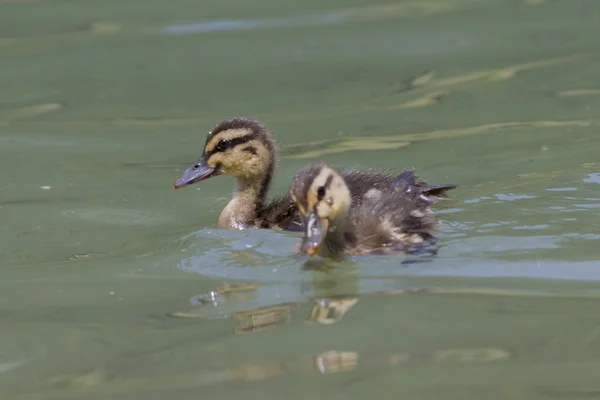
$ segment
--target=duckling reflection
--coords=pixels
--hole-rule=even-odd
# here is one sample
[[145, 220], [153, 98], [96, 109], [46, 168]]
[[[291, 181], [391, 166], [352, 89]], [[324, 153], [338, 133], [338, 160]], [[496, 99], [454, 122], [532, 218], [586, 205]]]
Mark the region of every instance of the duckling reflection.
[[200, 306], [209, 303], [216, 307], [220, 304], [230, 302], [239, 302], [250, 301], [253, 291], [257, 290], [260, 286], [256, 284], [234, 284], [224, 283], [215, 289], [203, 294], [191, 297], [189, 300], [192, 305]]
[[238, 304], [242, 304], [250, 302], [253, 298], [254, 294], [261, 286], [255, 283], [237, 284], [224, 283], [212, 290], [190, 297], [189, 302], [194, 308], [189, 311], [176, 311], [167, 314], [170, 316], [180, 318], [186, 318], [190, 319], [199, 318], [229, 318], [234, 312], [231, 315], [227, 313], [223, 314], [218, 313], [215, 315], [211, 310], [222, 308], [230, 304], [234, 306]]
[[353, 307], [357, 304], [359, 299], [356, 297], [342, 297], [340, 298], [326, 298], [314, 299], [314, 304], [311, 310], [310, 315], [307, 320], [307, 322], [328, 325], [340, 322], [343, 316]]
[[329, 325], [340, 323], [347, 314], [355, 308], [361, 298], [376, 295], [394, 296], [416, 294], [435, 291], [427, 288], [409, 288], [361, 293], [361, 281], [356, 264], [351, 262], [343, 269], [334, 269], [326, 273], [319, 271], [313, 271], [310, 281], [300, 282], [297, 288], [278, 289], [278, 302], [254, 307], [251, 305], [264, 302], [265, 297], [270, 298], [273, 286], [263, 286], [256, 283], [234, 284], [226, 283], [204, 293], [193, 296], [188, 300], [193, 308], [183, 311], [168, 312], [170, 317], [190, 319], [230, 319], [234, 321], [233, 331], [237, 334], [256, 333], [290, 324], [293, 320], [293, 316], [299, 312], [298, 307], [305, 311], [304, 322], [308, 324]]
[[349, 268], [336, 270], [326, 274], [319, 272], [313, 272], [310, 281], [299, 282], [299, 288], [290, 290], [278, 289], [280, 302], [252, 307], [252, 304], [264, 304], [266, 299], [271, 297], [272, 286], [263, 287], [259, 284], [251, 282], [242, 284], [230, 284], [226, 283], [204, 293], [190, 297], [189, 302], [193, 307], [186, 311], [179, 311], [168, 313], [172, 317], [192, 319], [197, 318], [232, 318], [235, 322], [234, 331], [239, 334], [258, 332], [288, 324], [292, 321], [292, 311], [302, 304], [313, 303], [306, 321], [311, 323], [322, 324], [331, 324], [339, 322], [342, 318], [358, 301], [360, 275], [356, 272], [356, 265], [350, 263]]
[[293, 303], [291, 303], [258, 308], [243, 312], [239, 312], [234, 315], [239, 322], [236, 325], [234, 330], [236, 334], [252, 333], [259, 332], [267, 329], [276, 327], [287, 324], [291, 321], [291, 310], [297, 306]]
[[[201, 157], [186, 169], [180, 177], [174, 182], [173, 187], [177, 189], [220, 175], [227, 175], [237, 179], [237, 187], [232, 199], [219, 215], [218, 226], [225, 229], [241, 229], [262, 228], [292, 230], [298, 231], [302, 229], [301, 221], [296, 206], [287, 194], [266, 202], [266, 198], [277, 164], [276, 144], [271, 134], [264, 125], [251, 118], [235, 117], [221, 122], [208, 134]], [[374, 170], [362, 171], [349, 169], [340, 172], [349, 188], [354, 201], [359, 202], [370, 189], [383, 190], [394, 180], [395, 174]], [[427, 195], [433, 198], [443, 198], [447, 190], [452, 189], [451, 185], [439, 186], [428, 186], [419, 179], [416, 184], [423, 187]]]
[[313, 303], [305, 322], [309, 323], [330, 325], [339, 322], [359, 302], [360, 279], [355, 264], [350, 263], [349, 268], [335, 270], [329, 273], [313, 272], [311, 281], [300, 284], [300, 292], [312, 294], [305, 300], [295, 301], [286, 301], [258, 307], [248, 308], [250, 304], [260, 302], [262, 286], [255, 283], [237, 284], [224, 284], [205, 293], [191, 297], [189, 301], [194, 307], [188, 311], [181, 311], [170, 313], [171, 317], [186, 318], [207, 318], [214, 319], [216, 314], [217, 318], [232, 318], [235, 322], [234, 331], [238, 334], [256, 333], [288, 324], [292, 321], [292, 311], [301, 305], [308, 303]]
[[358, 266], [351, 262], [339, 269], [333, 269], [325, 273], [317, 269], [312, 272], [311, 286], [310, 290], [313, 294], [311, 301], [313, 304], [305, 323], [328, 325], [339, 323], [346, 314], [359, 302], [360, 290], [360, 275], [358, 272]]
[[[189, 319], [204, 318], [212, 319], [233, 318], [236, 322], [233, 331], [237, 334], [255, 333], [287, 324], [291, 321], [291, 310], [296, 308], [298, 304], [293, 302], [276, 304], [239, 311], [239, 308], [251, 302], [256, 296], [256, 292], [260, 290], [261, 286], [255, 283], [239, 284], [233, 284], [225, 283], [210, 291], [190, 297], [189, 302], [195, 307], [187, 311], [177, 311], [167, 314], [172, 317]], [[229, 311], [215, 313], [214, 310], [224, 308]]]
[[[236, 321], [234, 332], [238, 334], [254, 333], [288, 324], [292, 319], [292, 310], [298, 307], [301, 303], [282, 303], [273, 305], [255, 308], [244, 311], [235, 312], [231, 314]], [[314, 304], [306, 321], [312, 323], [329, 325], [340, 322], [343, 316], [358, 302], [358, 298], [349, 296], [336, 298], [315, 298], [311, 300]], [[217, 290], [213, 290], [201, 295], [193, 296], [189, 301], [197, 307], [204, 307], [210, 304], [214, 307], [218, 307], [225, 296], [220, 295]], [[207, 318], [207, 313], [195, 309], [188, 312], [180, 311], [169, 313], [172, 317], [192, 319], [197, 318]], [[220, 316], [226, 318], [230, 316], [226, 314]]]
[[244, 382], [259, 382], [291, 375], [328, 375], [346, 373], [358, 369], [376, 369], [406, 365], [416, 365], [430, 363], [453, 363], [457, 364], [472, 363], [497, 362], [507, 360], [512, 356], [508, 351], [498, 348], [467, 348], [465, 349], [450, 349], [419, 352], [396, 350], [359, 353], [351, 350], [330, 350], [279, 362], [261, 362], [238, 364], [221, 370], [209, 369], [199, 369], [175, 375], [160, 376], [152, 379], [133, 377], [120, 377], [116, 379], [105, 368], [98, 368], [86, 373], [61, 375], [52, 378], [46, 383], [63, 388], [88, 390], [92, 387], [102, 387], [103, 393], [108, 394], [121, 395], [134, 391], [138, 394], [143, 390], [154, 391], [172, 389], [175, 385], [179, 391], [183, 388], [211, 387]]
[[324, 257], [339, 259], [346, 253], [355, 254], [364, 254], [400, 248], [411, 248], [418, 245], [435, 242], [434, 232], [437, 221], [429, 207], [434, 200], [418, 187], [413, 170], [406, 171], [397, 176], [386, 190], [372, 190], [366, 193], [362, 202], [357, 204], [353, 203], [348, 186], [338, 171], [323, 163], [308, 165], [293, 178], [290, 190], [290, 194], [303, 218], [304, 234], [299, 250], [310, 255], [318, 254]]

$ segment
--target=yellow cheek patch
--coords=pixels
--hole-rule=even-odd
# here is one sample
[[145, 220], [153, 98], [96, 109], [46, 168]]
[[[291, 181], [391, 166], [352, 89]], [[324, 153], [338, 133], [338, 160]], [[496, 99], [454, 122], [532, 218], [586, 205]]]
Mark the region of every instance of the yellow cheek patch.
[[245, 152], [240, 152], [237, 148], [223, 152], [218, 152], [211, 155], [207, 161], [208, 165], [213, 168], [220, 164], [224, 172], [230, 173], [236, 175], [241, 175], [256, 169], [255, 166], [248, 163], [248, 158]]
[[318, 204], [317, 208], [318, 216], [321, 217], [327, 217], [331, 215], [333, 210], [331, 206], [323, 202], [322, 202]]
[[311, 190], [307, 193], [307, 206], [311, 209], [318, 203], [318, 199], [316, 195], [315, 191]]
[[261, 174], [263, 170], [258, 159], [251, 154], [243, 150], [242, 146], [236, 147], [224, 153], [223, 158], [222, 165], [232, 172], [236, 174], [236, 176], [243, 176], [247, 178], [253, 177]]
[[207, 159], [206, 164], [211, 168], [215, 168], [223, 159], [223, 154], [221, 153], [216, 153]]

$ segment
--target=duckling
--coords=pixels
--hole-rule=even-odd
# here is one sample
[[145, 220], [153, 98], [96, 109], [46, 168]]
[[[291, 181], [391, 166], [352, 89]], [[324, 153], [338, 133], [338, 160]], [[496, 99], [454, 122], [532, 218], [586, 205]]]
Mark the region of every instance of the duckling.
[[[434, 239], [433, 234], [437, 221], [429, 206], [437, 200], [436, 196], [428, 195], [428, 186], [419, 186], [413, 170], [404, 171], [391, 182], [386, 190], [372, 189], [364, 195], [361, 203], [354, 203], [352, 195], [343, 175], [325, 163], [316, 163], [306, 167], [293, 178], [290, 188], [290, 195], [297, 206], [303, 222], [304, 234], [299, 250], [310, 255], [318, 254], [324, 257], [341, 258], [344, 253], [357, 254], [364, 254], [386, 250], [413, 247]], [[441, 187], [457, 187], [454, 185], [442, 185]]]
[[[218, 226], [225, 229], [242, 229], [263, 228], [298, 231], [302, 230], [302, 223], [296, 206], [289, 195], [279, 196], [266, 204], [266, 196], [277, 165], [276, 143], [267, 128], [255, 119], [243, 117], [236, 117], [219, 122], [208, 134], [202, 156], [185, 170], [172, 186], [177, 189], [220, 175], [228, 175], [237, 178], [237, 188], [232, 199], [219, 215]], [[350, 190], [353, 201], [360, 202], [368, 191], [372, 195], [388, 188], [397, 174], [374, 170], [353, 170], [349, 169], [341, 172]], [[446, 197], [445, 192], [455, 187], [451, 185], [429, 186], [417, 179], [416, 184], [425, 188], [426, 195], [436, 199]]]
[[227, 175], [237, 178], [237, 188], [232, 199], [220, 214], [218, 224], [219, 228], [232, 229], [265, 228], [299, 230], [300, 225], [294, 205], [287, 196], [277, 198], [265, 205], [265, 200], [277, 163], [275, 144], [269, 131], [255, 119], [240, 117], [225, 120], [214, 127], [207, 136], [202, 156], [185, 170], [172, 186], [177, 189], [220, 175]]

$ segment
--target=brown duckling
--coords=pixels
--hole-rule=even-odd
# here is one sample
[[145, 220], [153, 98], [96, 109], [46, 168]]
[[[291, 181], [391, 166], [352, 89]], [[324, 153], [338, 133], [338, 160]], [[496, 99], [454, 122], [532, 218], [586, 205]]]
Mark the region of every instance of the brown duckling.
[[419, 187], [413, 170], [407, 170], [396, 176], [386, 190], [373, 190], [367, 192], [360, 203], [354, 202], [349, 188], [344, 178], [338, 171], [323, 163], [310, 165], [302, 170], [293, 178], [290, 188], [290, 195], [297, 206], [302, 217], [304, 229], [304, 236], [299, 250], [311, 255], [318, 254], [324, 257], [340, 258], [344, 253], [363, 254], [394, 249], [408, 248], [432, 241], [437, 221], [429, 207], [437, 198], [427, 195], [427, 187]]
[[[237, 188], [232, 199], [220, 215], [218, 223], [219, 228], [232, 229], [266, 228], [302, 231], [302, 223], [295, 204], [288, 195], [276, 198], [266, 204], [266, 197], [277, 163], [276, 146], [271, 134], [262, 124], [251, 118], [237, 117], [223, 121], [210, 131], [206, 140], [202, 156], [185, 170], [172, 186], [177, 189], [220, 175], [228, 175], [237, 178]], [[372, 170], [346, 170], [341, 172], [355, 203], [360, 203], [366, 193], [372, 189], [386, 190], [398, 174]], [[445, 192], [456, 187], [452, 185], [429, 186], [417, 179], [416, 184], [425, 188], [423, 193], [435, 199], [445, 197]]]

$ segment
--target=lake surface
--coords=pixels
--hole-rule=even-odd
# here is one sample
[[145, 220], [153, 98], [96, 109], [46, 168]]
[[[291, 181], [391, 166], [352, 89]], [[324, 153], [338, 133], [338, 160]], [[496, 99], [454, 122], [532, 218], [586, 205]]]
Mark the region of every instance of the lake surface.
[[[592, 0], [422, 0], [389, 2], [349, 0], [290, 2], [228, 0], [210, 3], [187, 0], [5, 1], [0, 1], [0, 398], [5, 399], [230, 399], [321, 399], [407, 398], [426, 399], [586, 399], [600, 397], [600, 139], [600, 3]], [[336, 166], [414, 168], [429, 182], [461, 185], [435, 209], [441, 218], [439, 255], [430, 262], [406, 264], [406, 256], [356, 257], [315, 270], [293, 255], [298, 234], [264, 230], [239, 232], [215, 229], [218, 215], [228, 200], [235, 181], [223, 176], [176, 192], [171, 183], [201, 152], [207, 132], [222, 119], [240, 115], [258, 118], [277, 136], [281, 159], [271, 194], [286, 192], [292, 175], [309, 162], [323, 159]]]

